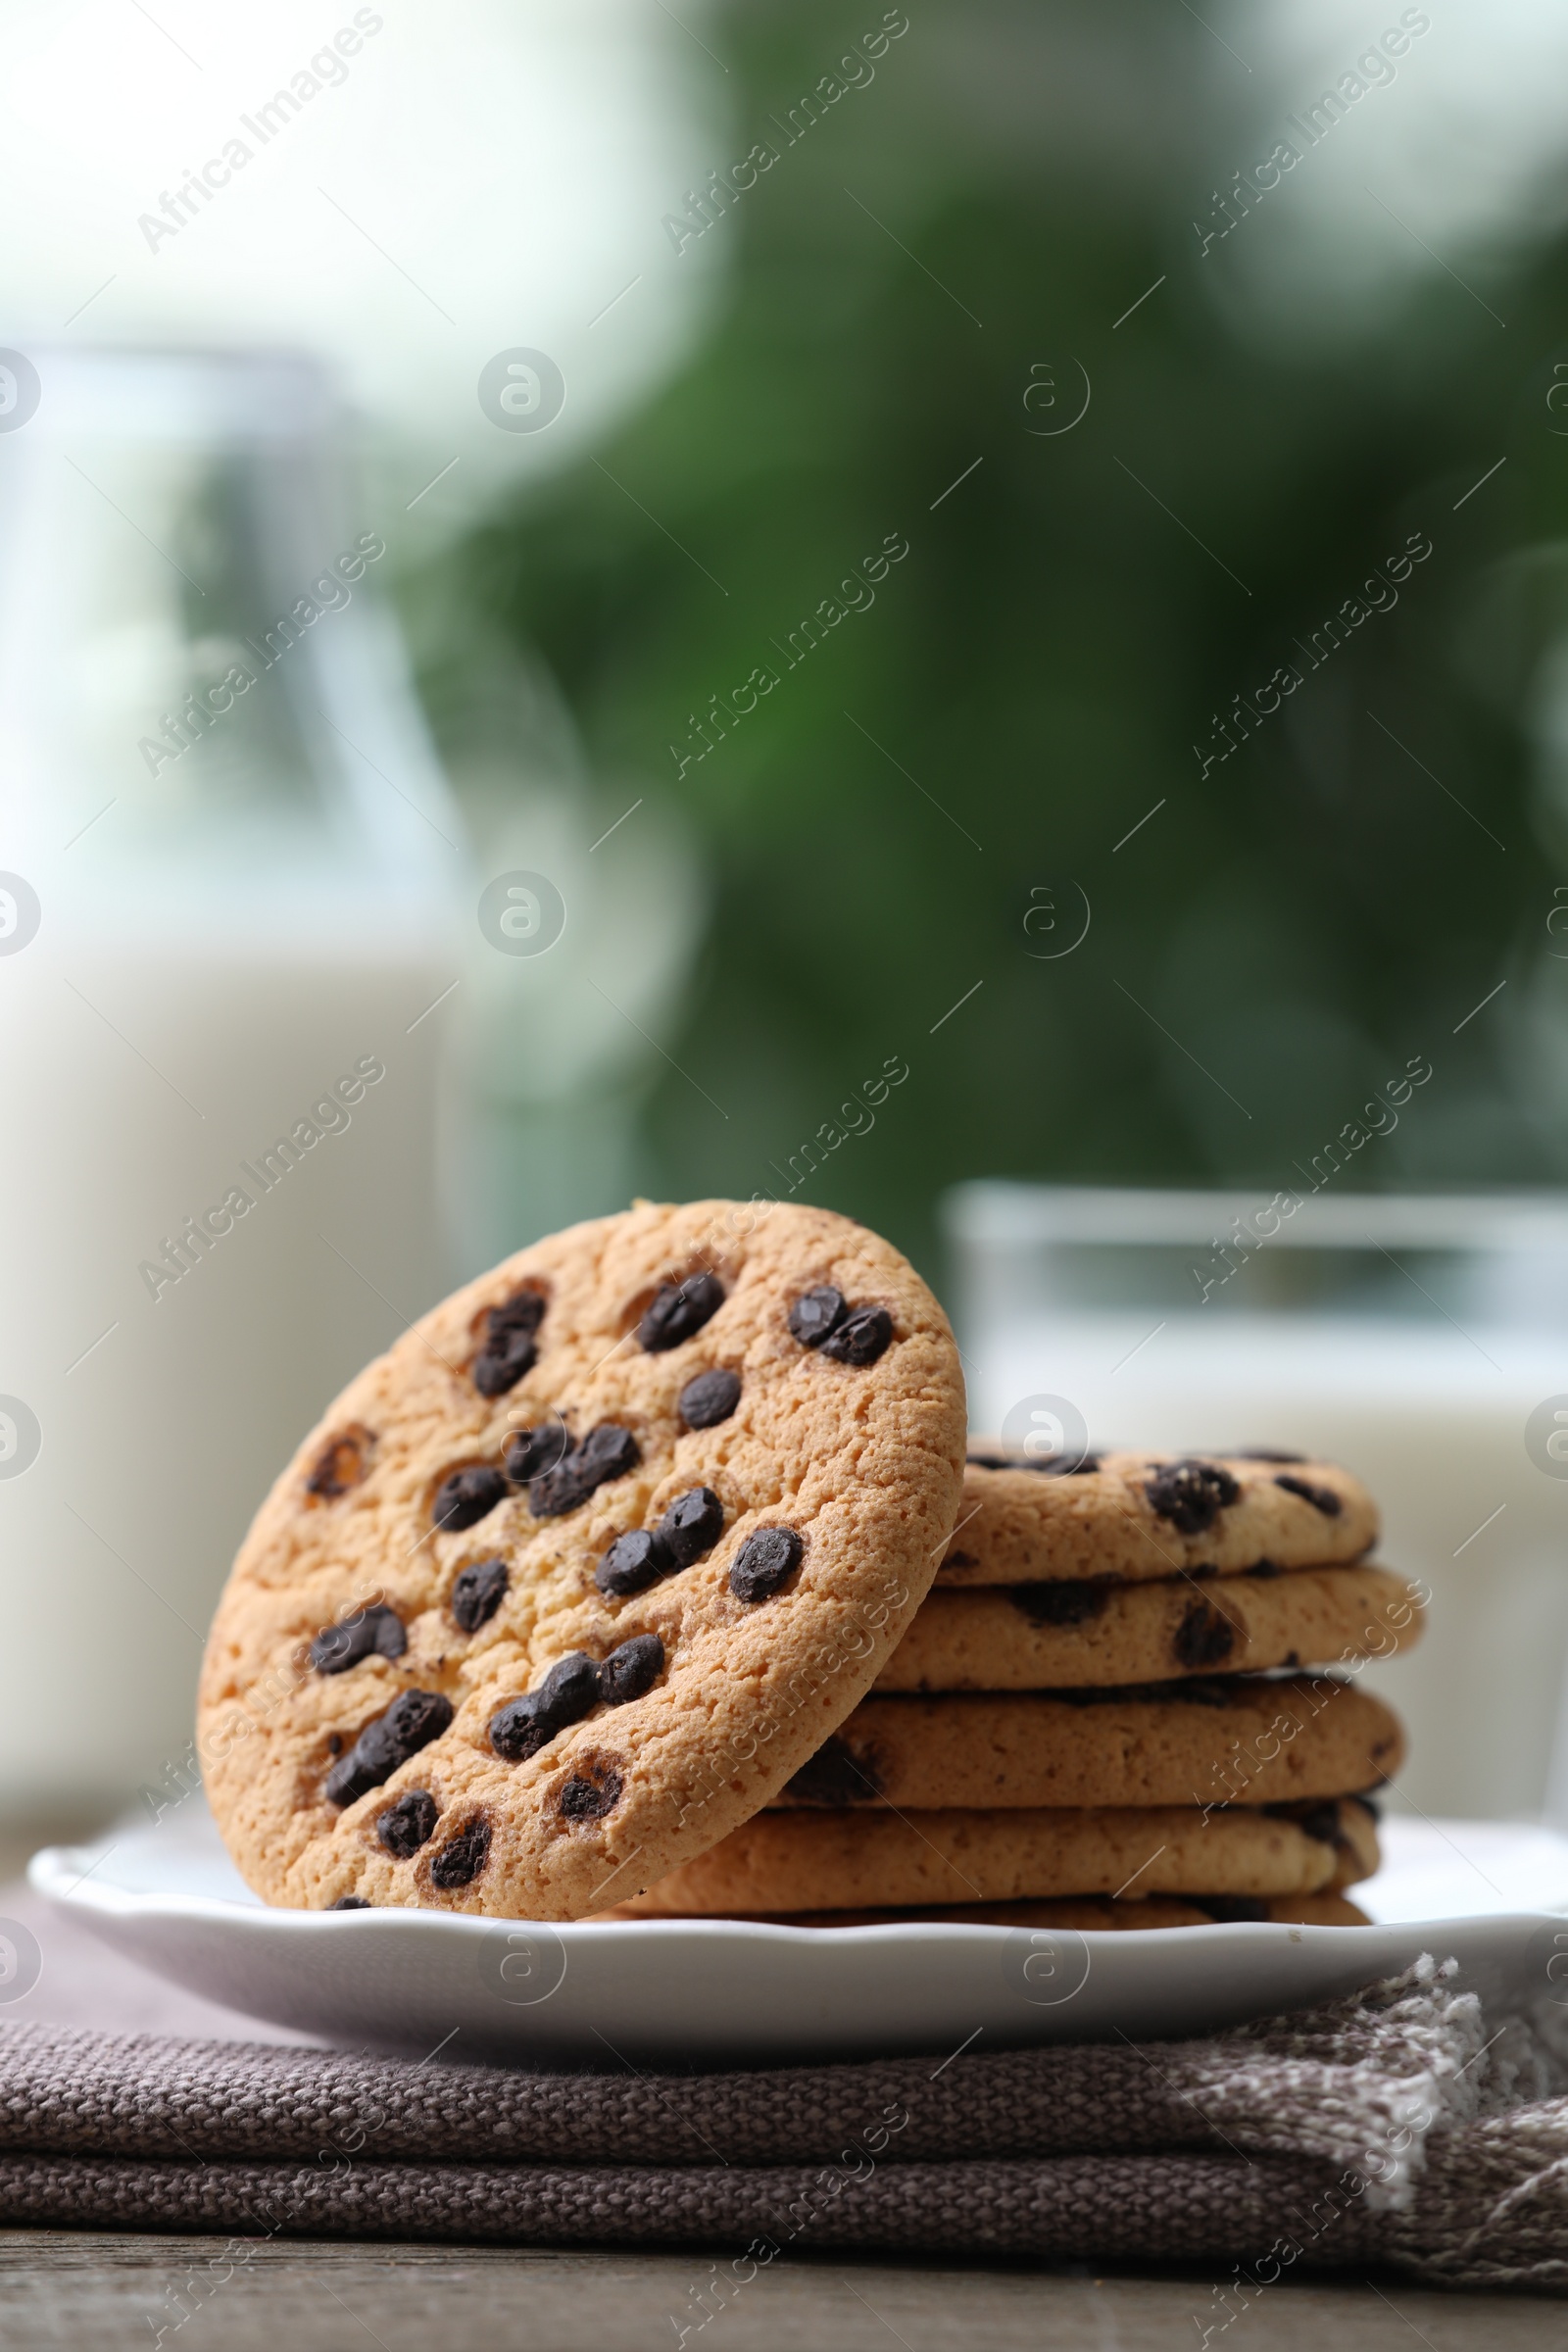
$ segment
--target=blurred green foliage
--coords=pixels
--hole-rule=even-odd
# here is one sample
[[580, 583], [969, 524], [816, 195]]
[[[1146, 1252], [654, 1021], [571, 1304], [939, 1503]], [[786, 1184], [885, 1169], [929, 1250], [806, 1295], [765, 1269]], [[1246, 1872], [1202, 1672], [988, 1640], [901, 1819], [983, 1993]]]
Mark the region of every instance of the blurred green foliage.
[[[711, 331], [676, 382], [597, 455], [479, 534], [460, 564], [486, 611], [551, 663], [597, 763], [645, 775], [685, 804], [706, 838], [717, 892], [712, 925], [672, 1054], [729, 1117], [667, 1065], [648, 1109], [648, 1186], [670, 1196], [783, 1189], [791, 1156], [891, 1054], [911, 1069], [867, 1134], [841, 1145], [797, 1195], [861, 1214], [932, 1264], [936, 1197], [962, 1176], [1282, 1183], [1414, 1054], [1437, 1067], [1417, 1113], [1358, 1162], [1353, 1183], [1544, 1181], [1568, 1160], [1568, 1015], [1545, 925], [1560, 865], [1525, 719], [1565, 605], [1557, 564], [1568, 452], [1547, 405], [1568, 285], [1564, 238], [1532, 230], [1461, 262], [1465, 285], [1420, 256], [1369, 309], [1329, 293], [1281, 325], [1223, 245], [1202, 256], [1191, 220], [1234, 166], [1267, 151], [1275, 131], [1245, 78], [1189, 12], [952, 1], [921, 8], [864, 86], [788, 147], [776, 122], [881, 10], [748, 0], [703, 22], [735, 112], [710, 160], [722, 169], [769, 136], [780, 160], [709, 235], [732, 241], [732, 275]], [[1431, 536], [1433, 556], [1315, 671], [1296, 649], [1412, 530]], [[769, 654], [892, 531], [909, 556], [794, 669]], [[1200, 769], [1215, 713], [1294, 661], [1305, 682], [1232, 759]], [[708, 758], [677, 772], [689, 718], [772, 658], [781, 681]], [[1083, 946], [1050, 961], [1032, 891], [1054, 884], [1061, 940], [1077, 883], [1094, 909]], [[1244, 229], [1260, 268], [1297, 193], [1288, 182]], [[1503, 996], [1453, 1034], [1499, 978]]]

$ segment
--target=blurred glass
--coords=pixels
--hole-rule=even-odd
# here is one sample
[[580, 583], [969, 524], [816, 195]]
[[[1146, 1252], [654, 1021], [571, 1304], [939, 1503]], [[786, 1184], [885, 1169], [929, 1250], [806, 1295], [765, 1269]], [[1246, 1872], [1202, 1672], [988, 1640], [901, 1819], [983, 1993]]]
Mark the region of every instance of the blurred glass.
[[[989, 1325], [1039, 1314], [1111, 1316], [1149, 1306], [1248, 1319], [1279, 1312], [1400, 1321], [1465, 1318], [1555, 1333], [1568, 1319], [1568, 1199], [1554, 1194], [1489, 1195], [1244, 1194], [974, 1183], [948, 1196], [947, 1225], [961, 1250], [965, 1307]], [[1246, 1348], [1245, 1331], [1226, 1336]]]
[[390, 904], [406, 905], [398, 931], [428, 929], [441, 862], [458, 858], [457, 827], [408, 690], [394, 627], [374, 598], [373, 570], [387, 543], [354, 512], [339, 416], [320, 369], [304, 357], [43, 352], [39, 414], [0, 445], [0, 785], [9, 843], [60, 896], [58, 918], [100, 941], [119, 930], [145, 939], [152, 907], [177, 906], [180, 927], [234, 941], [236, 926], [267, 940], [330, 919], [381, 941]]
[[452, 898], [462, 871], [461, 828], [411, 698], [397, 633], [373, 593], [385, 543], [356, 510], [333, 406], [318, 368], [300, 358], [150, 353], [43, 355], [45, 396], [27, 429], [0, 439], [0, 810], [8, 917], [0, 943], [0, 1090], [10, 1140], [0, 1159], [4, 1356], [15, 1443], [0, 1462], [0, 1607], [12, 1696], [0, 1728], [0, 1768], [10, 1804], [112, 1792], [183, 1743], [201, 1634], [235, 1542], [272, 1476], [339, 1382], [441, 1289], [433, 1204], [433, 1110], [441, 1017], [425, 1012], [452, 977]]
[[476, 916], [463, 931], [462, 986], [454, 998], [440, 1140], [445, 1239], [455, 1272], [471, 1276], [538, 1236], [618, 1208], [653, 1184], [641, 1122], [703, 941], [709, 894], [692, 827], [647, 770], [597, 774], [555, 684], [540, 662], [513, 646], [455, 588], [418, 626], [426, 706], [478, 864]]
[[954, 1307], [968, 1367], [971, 1427], [984, 1432], [1081, 1425], [1091, 1443], [1199, 1451], [1258, 1446], [1318, 1453], [1351, 1465], [1383, 1509], [1382, 1560], [1427, 1585], [1433, 1597], [1423, 1640], [1410, 1656], [1365, 1670], [1406, 1717], [1413, 1751], [1391, 1797], [1396, 1806], [1449, 1816], [1542, 1816], [1568, 1826], [1568, 1354], [1561, 1338], [1568, 1299], [1568, 1204], [1554, 1197], [1289, 1196], [1298, 1205], [1271, 1220], [1269, 1196], [969, 1184], [948, 1196], [944, 1217], [956, 1274]]

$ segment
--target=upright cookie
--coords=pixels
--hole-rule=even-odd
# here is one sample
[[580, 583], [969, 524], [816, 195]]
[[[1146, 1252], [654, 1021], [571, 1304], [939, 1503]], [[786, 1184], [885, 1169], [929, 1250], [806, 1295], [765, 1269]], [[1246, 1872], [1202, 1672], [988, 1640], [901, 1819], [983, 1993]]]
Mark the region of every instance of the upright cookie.
[[923, 1597], [956, 1519], [965, 1432], [961, 1377], [947, 1318], [904, 1257], [872, 1234], [826, 1210], [715, 1201], [680, 1208], [647, 1204], [536, 1244], [444, 1301], [353, 1382], [305, 1443], [258, 1514], [221, 1597], [204, 1662], [198, 1731], [212, 1807], [239, 1869], [268, 1901], [317, 1907], [357, 1900], [541, 1919], [577, 1918], [703, 1851], [767, 1801], [869, 1686]]
[[877, 1691], [1026, 1690], [1143, 1683], [1172, 1676], [1245, 1672], [1388, 1656], [1413, 1646], [1424, 1627], [1423, 1604], [1417, 1590], [1388, 1570], [1360, 1564], [1259, 1576], [1256, 1570], [1223, 1578], [1185, 1577], [1141, 1583], [1051, 1581], [930, 1592], [875, 1686]]
[[1330, 1798], [1378, 1786], [1400, 1767], [1405, 1750], [1402, 1727], [1391, 1707], [1350, 1682], [1323, 1677], [1200, 1679], [1136, 1689], [1003, 1694], [875, 1695], [866, 1698], [783, 1788], [774, 1804], [827, 1810], [889, 1806], [905, 1811], [980, 1808], [1259, 1804]]
[[981, 1449], [970, 1453], [955, 1538], [938, 1573], [940, 1585], [999, 1585], [1053, 1580], [1143, 1581], [1184, 1573], [1234, 1574], [1266, 1564], [1279, 1568], [1355, 1561], [1368, 1551], [1380, 1532], [1376, 1508], [1365, 1487], [1338, 1465], [1278, 1455], [1191, 1456], [1119, 1451], [1086, 1455], [1071, 1471]]

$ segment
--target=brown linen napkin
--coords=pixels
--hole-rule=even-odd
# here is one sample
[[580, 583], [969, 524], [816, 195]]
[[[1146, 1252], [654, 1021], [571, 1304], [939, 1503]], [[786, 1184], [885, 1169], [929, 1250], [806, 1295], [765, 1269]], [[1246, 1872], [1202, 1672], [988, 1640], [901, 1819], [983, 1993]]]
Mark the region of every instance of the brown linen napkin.
[[1288, 2268], [1384, 2263], [1447, 2283], [1568, 2287], [1568, 2098], [1548, 2096], [1558, 2066], [1524, 2019], [1484, 2020], [1477, 1999], [1430, 1961], [1346, 2000], [1201, 2041], [1074, 2046], [710, 2075], [547, 2075], [270, 2045], [109, 2034], [41, 2023], [0, 2030], [0, 2216], [11, 2224], [568, 2243], [730, 2245], [736, 2284], [793, 2245], [1114, 2261], [1198, 2258], [1230, 2266], [1223, 2310], [1231, 2316]]

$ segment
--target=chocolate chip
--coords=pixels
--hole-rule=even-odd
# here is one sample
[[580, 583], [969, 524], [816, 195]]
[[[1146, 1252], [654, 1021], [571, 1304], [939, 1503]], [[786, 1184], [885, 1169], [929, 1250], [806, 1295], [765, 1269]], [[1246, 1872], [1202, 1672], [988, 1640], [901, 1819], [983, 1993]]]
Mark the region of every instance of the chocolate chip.
[[370, 1604], [316, 1636], [310, 1646], [311, 1665], [318, 1673], [335, 1676], [373, 1654], [392, 1660], [404, 1654], [408, 1641], [403, 1623], [391, 1608], [382, 1604]]
[[639, 1530], [617, 1537], [602, 1557], [595, 1571], [596, 1588], [607, 1597], [624, 1597], [640, 1592], [674, 1571], [676, 1563], [662, 1536], [657, 1532]]
[[558, 1811], [567, 1820], [588, 1820], [602, 1818], [612, 1811], [621, 1795], [623, 1785], [621, 1776], [613, 1770], [602, 1769], [594, 1779], [575, 1774], [564, 1785], [558, 1801]]
[[646, 1634], [633, 1637], [613, 1649], [599, 1667], [599, 1688], [604, 1700], [610, 1705], [621, 1705], [639, 1697], [652, 1688], [663, 1668], [665, 1656], [663, 1642], [658, 1635]]
[[493, 1397], [508, 1393], [537, 1360], [534, 1337], [544, 1313], [546, 1301], [538, 1292], [524, 1288], [487, 1314], [485, 1340], [472, 1364], [473, 1383], [482, 1395]]
[[556, 1468], [571, 1449], [571, 1438], [563, 1421], [557, 1419], [517, 1432], [509, 1442], [504, 1458], [505, 1475], [513, 1485], [522, 1486]]
[[1338, 1517], [1343, 1511], [1343, 1498], [1337, 1492], [1290, 1475], [1280, 1475], [1273, 1480], [1276, 1487], [1309, 1503], [1325, 1516]]
[[843, 1319], [847, 1311], [847, 1301], [837, 1289], [823, 1285], [799, 1297], [789, 1310], [788, 1321], [790, 1332], [802, 1346], [812, 1348], [820, 1347]]
[[443, 1694], [415, 1690], [403, 1692], [384, 1713], [362, 1731], [352, 1749], [328, 1773], [324, 1790], [331, 1803], [344, 1807], [386, 1781], [397, 1767], [443, 1733], [454, 1719], [452, 1704]]
[[439, 1811], [435, 1798], [425, 1790], [414, 1790], [406, 1793], [376, 1819], [376, 1833], [381, 1845], [397, 1859], [409, 1859], [426, 1842], [434, 1831]]
[[1332, 1799], [1304, 1807], [1285, 1815], [1295, 1821], [1303, 1834], [1314, 1840], [1338, 1847], [1347, 1841], [1343, 1837], [1338, 1801]]
[[508, 1331], [524, 1331], [527, 1339], [533, 1339], [546, 1316], [546, 1301], [538, 1292], [514, 1292], [510, 1298], [505, 1298], [499, 1307], [492, 1307], [487, 1318], [487, 1333], [492, 1341], [498, 1341]]
[[732, 1371], [715, 1367], [691, 1379], [680, 1392], [677, 1408], [683, 1422], [689, 1430], [707, 1429], [723, 1422], [733, 1414], [742, 1391], [741, 1379]]
[[599, 1699], [598, 1674], [594, 1661], [583, 1652], [572, 1652], [553, 1663], [534, 1694], [538, 1711], [561, 1727], [578, 1719], [590, 1711]]
[[341, 1736], [335, 1732], [329, 1735], [326, 1743], [328, 1753], [334, 1757], [342, 1753], [343, 1741]]
[[879, 1359], [891, 1343], [893, 1336], [892, 1318], [884, 1308], [862, 1307], [851, 1311], [821, 1343], [821, 1354], [834, 1360], [858, 1367], [867, 1366]]
[[1034, 1625], [1068, 1629], [1102, 1616], [1109, 1599], [1108, 1586], [1103, 1582], [1080, 1581], [1051, 1581], [1004, 1587], [1005, 1597]]
[[342, 1912], [364, 1910], [371, 1907], [368, 1899], [350, 1892], [339, 1897], [326, 1907], [329, 1911]]
[[369, 1432], [357, 1426], [331, 1438], [321, 1451], [306, 1481], [307, 1492], [320, 1499], [335, 1499], [362, 1482], [368, 1474], [369, 1456], [374, 1442]]
[[488, 1736], [493, 1750], [506, 1762], [516, 1763], [528, 1760], [541, 1751], [555, 1736], [560, 1727], [541, 1718], [536, 1711], [532, 1695], [525, 1693], [506, 1705], [489, 1719]]
[[774, 1593], [798, 1567], [804, 1555], [804, 1544], [798, 1532], [785, 1526], [757, 1529], [743, 1544], [729, 1573], [729, 1586], [738, 1598], [747, 1602], [760, 1601]]
[[698, 1487], [680, 1494], [663, 1515], [658, 1532], [679, 1569], [694, 1564], [718, 1542], [723, 1530], [724, 1512], [720, 1499], [710, 1487]]
[[605, 1423], [600, 1425], [555, 1468], [534, 1479], [529, 1488], [530, 1509], [536, 1517], [564, 1515], [586, 1501], [599, 1486], [628, 1473], [640, 1463], [641, 1451], [631, 1432], [616, 1424]]
[[1232, 1622], [1208, 1600], [1200, 1597], [1188, 1606], [1173, 1636], [1172, 1652], [1178, 1663], [1186, 1668], [1202, 1668], [1218, 1665], [1229, 1656], [1235, 1645], [1237, 1629]]
[[491, 1826], [481, 1818], [467, 1824], [432, 1858], [429, 1868], [430, 1883], [445, 1890], [470, 1885], [485, 1867], [491, 1839]]
[[531, 1333], [509, 1328], [498, 1333], [493, 1330], [484, 1348], [473, 1359], [471, 1373], [474, 1385], [481, 1395], [493, 1398], [509, 1393], [531, 1368], [537, 1359], [537, 1351]]
[[596, 1486], [628, 1473], [639, 1465], [642, 1457], [636, 1439], [628, 1429], [612, 1423], [604, 1423], [597, 1426], [577, 1449], [575, 1458], [579, 1460], [584, 1474]]
[[662, 1352], [682, 1343], [705, 1326], [722, 1303], [725, 1295], [721, 1283], [710, 1272], [699, 1272], [677, 1285], [662, 1285], [637, 1326], [638, 1341], [647, 1352]]
[[838, 1810], [872, 1801], [882, 1793], [883, 1782], [873, 1753], [859, 1753], [836, 1733], [790, 1779], [783, 1792], [806, 1804]]
[[972, 1568], [978, 1565], [976, 1557], [960, 1549], [954, 1549], [947, 1553], [942, 1564], [944, 1568]]
[[1235, 1502], [1241, 1491], [1235, 1478], [1219, 1464], [1189, 1458], [1162, 1466], [1145, 1483], [1145, 1494], [1154, 1512], [1172, 1522], [1179, 1532], [1190, 1535], [1206, 1531], [1214, 1522], [1221, 1509]]
[[432, 1510], [434, 1524], [445, 1532], [461, 1531], [484, 1518], [507, 1494], [507, 1482], [499, 1471], [489, 1465], [472, 1465], [450, 1474], [438, 1491]]
[[1232, 1458], [1279, 1464], [1294, 1464], [1303, 1462], [1307, 1457], [1298, 1452], [1275, 1449], [1250, 1447], [1228, 1449]]
[[489, 1311], [488, 1328], [493, 1333], [506, 1329], [521, 1329], [531, 1335], [537, 1331], [546, 1311], [547, 1300], [544, 1295], [531, 1287], [522, 1287], [500, 1305]]
[[452, 1616], [462, 1631], [471, 1636], [494, 1616], [509, 1587], [510, 1574], [507, 1562], [502, 1557], [491, 1557], [462, 1569], [454, 1583], [449, 1603]]
[[1266, 1558], [1262, 1558], [1243, 1573], [1265, 1581], [1277, 1578], [1286, 1572], [1277, 1564]]
[[574, 1652], [555, 1662], [537, 1688], [506, 1705], [489, 1722], [491, 1747], [507, 1761], [520, 1762], [539, 1752], [558, 1732], [586, 1715], [600, 1700], [598, 1669], [586, 1653]]
[[563, 1462], [531, 1483], [529, 1489], [530, 1510], [535, 1517], [559, 1516], [567, 1514], [589, 1498], [594, 1489], [577, 1472], [569, 1454]]

